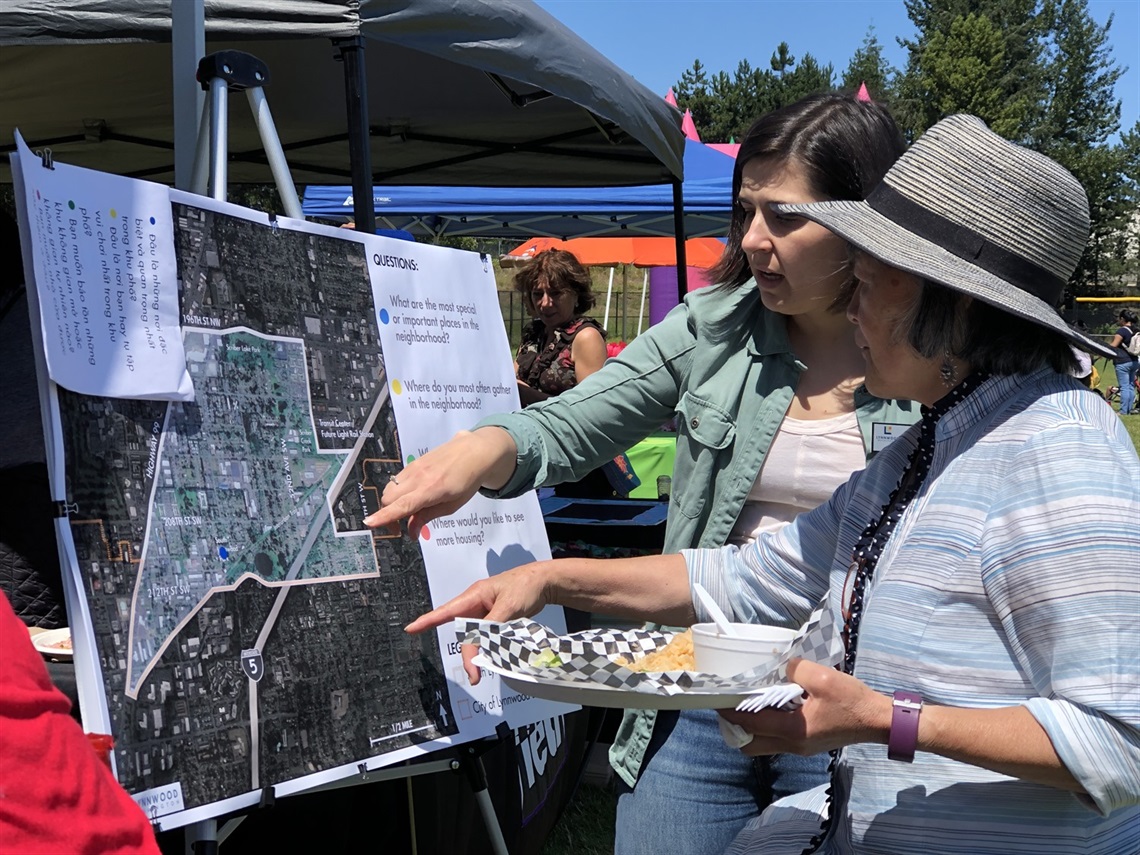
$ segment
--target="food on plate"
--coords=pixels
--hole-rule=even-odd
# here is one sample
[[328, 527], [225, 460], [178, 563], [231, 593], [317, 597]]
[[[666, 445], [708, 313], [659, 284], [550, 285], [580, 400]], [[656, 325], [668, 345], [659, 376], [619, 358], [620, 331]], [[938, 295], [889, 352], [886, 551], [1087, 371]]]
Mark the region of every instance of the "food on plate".
[[691, 630], [686, 630], [677, 634], [663, 647], [635, 660], [631, 661], [623, 657], [616, 657], [614, 661], [634, 671], [643, 672], [692, 671], [696, 670], [692, 634]]
[[49, 643], [48, 646], [65, 650], [72, 650], [72, 639], [68, 636], [57, 641]]
[[546, 648], [531, 657], [530, 662], [531, 667], [548, 668], [559, 667], [564, 663], [556, 652], [551, 648]]

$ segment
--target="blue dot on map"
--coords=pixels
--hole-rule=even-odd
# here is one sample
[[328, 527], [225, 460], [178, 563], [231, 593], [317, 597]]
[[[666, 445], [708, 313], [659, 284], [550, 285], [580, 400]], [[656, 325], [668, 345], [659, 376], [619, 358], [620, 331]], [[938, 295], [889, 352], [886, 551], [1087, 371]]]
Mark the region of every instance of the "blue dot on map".
[[228, 557], [228, 550], [223, 546], [218, 546], [218, 555], [222, 560], [226, 560]]
[[155, 225], [156, 221], [157, 220], [153, 217], [152, 216], [149, 220], [149, 221], [151, 225]]
[[388, 313], [386, 309], [381, 309], [379, 316], [380, 321], [384, 324], [389, 324], [389, 317]]

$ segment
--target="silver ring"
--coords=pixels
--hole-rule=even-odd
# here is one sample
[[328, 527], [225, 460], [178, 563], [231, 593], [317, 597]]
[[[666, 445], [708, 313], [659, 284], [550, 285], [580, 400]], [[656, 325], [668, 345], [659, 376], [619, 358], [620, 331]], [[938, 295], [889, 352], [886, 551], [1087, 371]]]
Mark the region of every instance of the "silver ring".
[[391, 476], [391, 483], [392, 483], [398, 486], [398, 481], [395, 475]]

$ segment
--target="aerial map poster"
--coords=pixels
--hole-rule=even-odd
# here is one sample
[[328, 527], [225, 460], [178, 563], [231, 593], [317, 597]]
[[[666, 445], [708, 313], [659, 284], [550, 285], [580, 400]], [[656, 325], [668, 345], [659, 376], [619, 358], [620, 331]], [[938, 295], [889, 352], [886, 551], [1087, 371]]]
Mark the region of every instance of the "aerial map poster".
[[[550, 554], [534, 495], [504, 503], [480, 499], [420, 531], [371, 532], [362, 525], [389, 479], [413, 458], [486, 414], [519, 406], [489, 261], [479, 255], [281, 219], [139, 181], [56, 164], [51, 174], [24, 148], [17, 183], [25, 248], [32, 249], [41, 348], [64, 312], [72, 312], [55, 365], [40, 360], [50, 416], [46, 427], [53, 492], [65, 514], [57, 523], [64, 568], [71, 571], [69, 611], [85, 729], [113, 734], [115, 771], [120, 781], [160, 826], [174, 827], [258, 803], [265, 788], [284, 795], [491, 733], [502, 720], [515, 727], [556, 715], [565, 708], [501, 690], [496, 679], [468, 687], [452, 631], [409, 637], [402, 627], [432, 604], [478, 578]], [[128, 338], [141, 363], [149, 357], [130, 325], [154, 323], [155, 302], [131, 300], [146, 284], [154, 299], [177, 292], [178, 324], [161, 330], [181, 345], [173, 369], [135, 398], [118, 386], [101, 394], [65, 388], [66, 365], [100, 355], [80, 345], [98, 335], [120, 348]], [[561, 614], [542, 616], [557, 629]]]

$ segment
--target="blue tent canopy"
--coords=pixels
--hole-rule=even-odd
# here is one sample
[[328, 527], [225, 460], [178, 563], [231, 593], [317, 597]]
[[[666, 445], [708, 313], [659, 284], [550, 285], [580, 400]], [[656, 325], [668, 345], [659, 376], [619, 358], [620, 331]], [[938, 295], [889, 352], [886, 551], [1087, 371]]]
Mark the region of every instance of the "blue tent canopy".
[[[648, 185], [625, 187], [521, 187], [377, 185], [374, 189], [374, 202], [378, 227], [406, 230], [419, 237], [463, 236], [519, 238], [550, 236], [564, 239], [592, 236], [673, 236], [674, 230], [672, 186]], [[686, 237], [723, 236], [727, 231], [732, 199], [733, 158], [695, 141], [685, 140], [683, 203]], [[309, 185], [304, 191], [302, 210], [307, 217], [338, 219], [353, 216], [353, 194], [350, 186]]]

